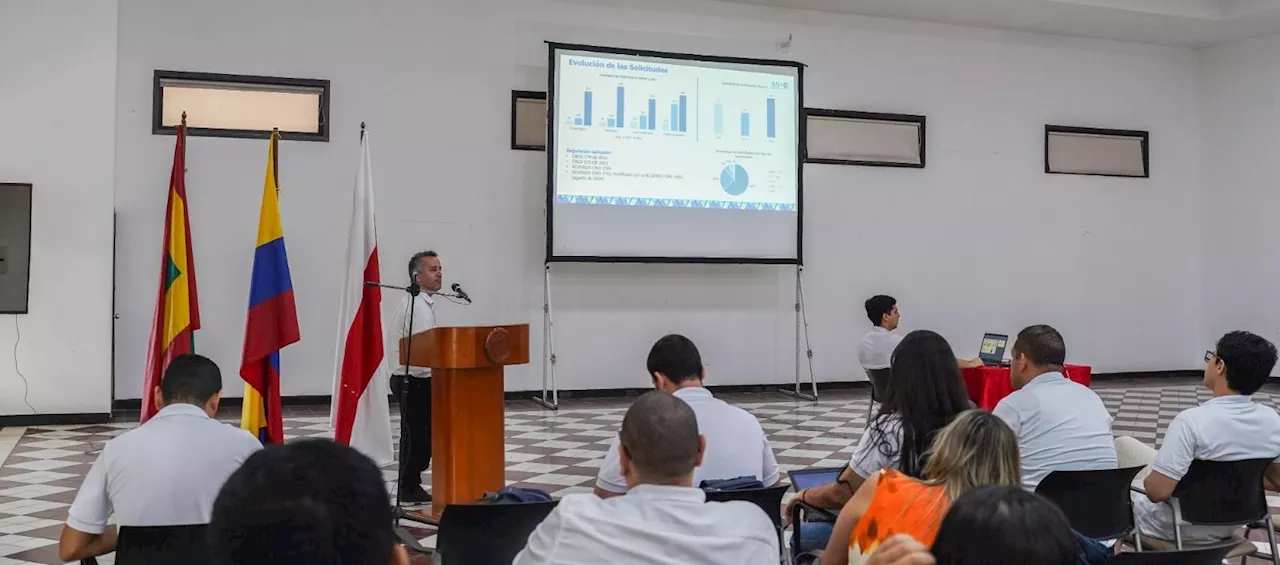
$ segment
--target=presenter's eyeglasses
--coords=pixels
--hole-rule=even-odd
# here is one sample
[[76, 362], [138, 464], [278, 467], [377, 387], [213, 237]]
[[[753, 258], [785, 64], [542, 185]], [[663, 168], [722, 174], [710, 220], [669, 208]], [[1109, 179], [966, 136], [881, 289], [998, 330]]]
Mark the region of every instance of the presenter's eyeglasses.
[[1212, 362], [1218, 359], [1216, 352], [1211, 350], [1207, 350], [1205, 354], [1205, 359], [1204, 357], [1205, 362]]

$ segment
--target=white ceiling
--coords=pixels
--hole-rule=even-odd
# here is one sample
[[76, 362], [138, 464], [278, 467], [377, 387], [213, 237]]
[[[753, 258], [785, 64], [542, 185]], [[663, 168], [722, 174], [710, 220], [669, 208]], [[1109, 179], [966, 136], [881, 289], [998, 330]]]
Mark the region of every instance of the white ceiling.
[[1280, 31], [1280, 0], [729, 0], [741, 3], [975, 26], [1171, 45], [1205, 47]]

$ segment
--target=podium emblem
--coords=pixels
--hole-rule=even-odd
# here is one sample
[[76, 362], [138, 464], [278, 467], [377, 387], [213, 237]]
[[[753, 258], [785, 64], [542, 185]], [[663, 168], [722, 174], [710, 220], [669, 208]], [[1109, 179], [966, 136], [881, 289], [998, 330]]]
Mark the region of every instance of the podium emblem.
[[512, 349], [512, 339], [510, 333], [504, 328], [498, 327], [492, 329], [486, 338], [484, 346], [485, 354], [492, 363], [497, 364], [504, 364], [510, 356]]

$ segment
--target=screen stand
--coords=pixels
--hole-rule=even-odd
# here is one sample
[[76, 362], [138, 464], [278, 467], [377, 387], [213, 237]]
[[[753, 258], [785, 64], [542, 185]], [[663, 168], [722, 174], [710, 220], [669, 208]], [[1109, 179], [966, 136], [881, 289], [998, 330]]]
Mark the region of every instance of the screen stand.
[[556, 357], [554, 347], [554, 325], [552, 317], [551, 298], [551, 266], [548, 262], [544, 267], [544, 303], [543, 308], [544, 318], [542, 395], [531, 397], [534, 402], [550, 410], [558, 410], [558, 391], [555, 384], [555, 371]]
[[[795, 311], [796, 315], [795, 360], [795, 378], [794, 389], [783, 388], [778, 390], [779, 393], [808, 401], [817, 401], [818, 393], [814, 376], [812, 362], [813, 354], [809, 338], [807, 316], [805, 312], [802, 284], [802, 276], [803, 266], [798, 264], [796, 268], [796, 294]], [[801, 352], [800, 343], [802, 332], [804, 338], [809, 377], [812, 394], [807, 394], [801, 391], [800, 368], [800, 356]]]

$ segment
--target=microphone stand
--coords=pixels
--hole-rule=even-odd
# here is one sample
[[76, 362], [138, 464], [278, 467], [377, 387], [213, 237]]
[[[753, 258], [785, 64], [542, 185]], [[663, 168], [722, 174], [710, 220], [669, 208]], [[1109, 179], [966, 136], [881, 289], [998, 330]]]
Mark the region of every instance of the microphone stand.
[[[410, 375], [410, 366], [408, 361], [411, 357], [413, 338], [413, 323], [417, 296], [423, 291], [416, 282], [406, 287], [382, 284], [374, 281], [366, 281], [364, 285], [407, 292], [410, 296], [408, 324], [404, 356], [406, 360], [404, 367], [403, 382], [398, 395], [402, 421], [405, 409], [408, 404], [408, 391]], [[438, 524], [404, 510], [400, 505], [400, 484], [405, 472], [405, 461], [401, 460], [398, 466], [397, 478], [395, 484], [395, 498], [392, 510], [393, 518], [392, 526], [401, 542], [411, 549], [423, 553], [430, 553], [412, 535], [399, 526], [399, 521], [403, 519], [427, 525], [438, 526]], [[401, 444], [412, 445], [410, 427], [407, 423], [402, 426]], [[461, 295], [436, 292], [430, 294], [462, 299]], [[403, 450], [407, 453], [408, 449]]]

